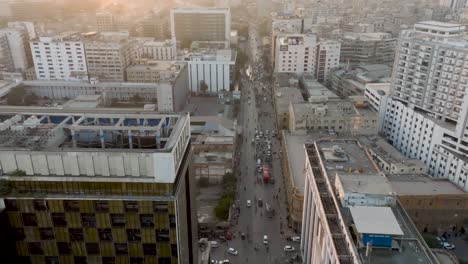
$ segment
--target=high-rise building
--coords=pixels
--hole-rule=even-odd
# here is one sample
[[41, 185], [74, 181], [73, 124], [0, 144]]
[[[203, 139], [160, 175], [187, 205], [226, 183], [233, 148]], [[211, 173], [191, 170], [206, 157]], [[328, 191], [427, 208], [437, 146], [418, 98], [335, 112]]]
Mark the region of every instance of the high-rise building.
[[332, 40], [322, 40], [317, 44], [316, 65], [315, 69], [316, 71], [316, 77], [319, 82], [325, 82], [329, 77], [332, 69], [339, 67], [340, 49], [340, 42]]
[[22, 28], [16, 27], [7, 27], [9, 28], [0, 29], [0, 71], [14, 72], [17, 71], [24, 71], [32, 65], [31, 56], [31, 51], [30, 47], [29, 42], [28, 32]]
[[274, 54], [274, 71], [278, 73], [291, 73], [316, 72], [316, 59], [317, 37], [312, 34], [276, 34], [276, 40]]
[[391, 65], [393, 63], [395, 54], [396, 39], [389, 33], [345, 33], [341, 41], [341, 62], [355, 64], [387, 64]]
[[230, 8], [205, 8], [178, 8], [172, 9], [170, 14], [171, 32], [171, 36], [184, 48], [189, 48], [192, 42], [197, 41], [202, 41], [219, 42], [224, 43], [224, 47], [227, 48], [230, 46], [231, 20]]
[[86, 55], [87, 66], [90, 78], [95, 78], [101, 81], [121, 82], [126, 80], [125, 70], [131, 63], [132, 59], [136, 54], [136, 43], [128, 38], [128, 35], [120, 32], [114, 32], [96, 33], [83, 34], [83, 39]]
[[114, 31], [117, 30], [114, 16], [112, 13], [108, 12], [98, 12], [100, 13], [96, 13], [96, 22], [97, 30], [100, 32], [110, 31]]
[[37, 79], [42, 80], [88, 80], [88, 75], [86, 61], [86, 57], [84, 48], [84, 44], [79, 33], [73, 32], [66, 32], [59, 35], [43, 37], [41, 37], [31, 40], [30, 45]]
[[410, 108], [418, 108], [431, 113], [438, 119], [456, 121], [460, 118], [465, 121], [468, 113], [464, 107], [465, 103], [466, 86], [468, 70], [468, 66], [464, 61], [468, 56], [468, 49], [465, 45], [466, 40], [462, 39], [465, 35], [465, 26], [440, 22], [430, 21], [415, 24], [414, 29], [402, 31], [398, 48], [396, 52], [392, 82], [393, 95], [403, 102], [407, 103]]
[[440, 0], [440, 6], [441, 6], [453, 9], [454, 10], [460, 10], [466, 7], [467, 3], [467, 1], [465, 0]]
[[149, 13], [146, 17], [144, 17], [140, 24], [143, 37], [152, 37], [158, 40], [164, 40], [170, 37], [169, 32], [169, 10], [155, 10]]
[[237, 54], [234, 50], [226, 49], [225, 50], [207, 51], [194, 52], [185, 54], [181, 57], [177, 59], [188, 63], [189, 89], [193, 94], [217, 94], [225, 91], [229, 91], [234, 78], [234, 70]]
[[19, 111], [3, 108], [2, 115], [8, 118], [8, 125], [2, 127], [0, 132], [2, 184], [1, 198], [6, 203], [2, 214], [7, 214], [9, 242], [16, 248], [17, 262], [59, 263], [195, 263], [198, 254], [194, 252], [196, 235], [192, 186], [189, 167], [191, 158], [189, 114], [160, 114], [98, 109], [63, 112], [28, 109]]

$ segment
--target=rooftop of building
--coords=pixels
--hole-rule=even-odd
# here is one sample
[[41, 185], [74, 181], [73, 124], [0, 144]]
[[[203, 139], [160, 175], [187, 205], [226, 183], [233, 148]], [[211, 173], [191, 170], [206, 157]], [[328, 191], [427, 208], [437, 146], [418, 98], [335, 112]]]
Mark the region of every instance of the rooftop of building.
[[351, 118], [356, 116], [373, 118], [377, 119], [376, 113], [367, 105], [361, 105], [357, 107], [354, 102], [348, 99], [347, 100], [337, 99], [329, 99], [323, 102], [313, 102], [297, 103], [292, 105], [292, 107], [296, 120], [308, 119], [313, 118], [318, 116], [326, 118], [326, 117], [341, 118]]
[[421, 174], [406, 174], [402, 175], [386, 175], [391, 185], [394, 192], [399, 196], [426, 195], [430, 196], [435, 195], [466, 195], [466, 193], [461, 189], [447, 179], [439, 179], [433, 178], [427, 175]]
[[392, 69], [390, 66], [383, 64], [360, 64], [350, 68], [346, 68], [334, 71], [334, 76], [342, 76], [345, 78], [353, 78], [357, 81], [361, 83], [378, 82], [387, 82], [391, 79]]
[[365, 33], [346, 32], [343, 36], [343, 39], [355, 40], [370, 41], [376, 41], [383, 40], [394, 39], [390, 33], [381, 32]]
[[[63, 109], [36, 107], [0, 107], [0, 149], [44, 151], [52, 151], [68, 149], [75, 151], [93, 149], [97, 151], [101, 150], [110, 151], [119, 151], [126, 149], [125, 151], [150, 152], [166, 152], [173, 148], [181, 134], [189, 114], [161, 114], [149, 111], [137, 111], [118, 109], [91, 109], [73, 108]], [[133, 142], [133, 146], [129, 146], [129, 142]]]
[[363, 144], [370, 148], [381, 158], [390, 164], [406, 164], [404, 165], [409, 166], [426, 167], [422, 161], [415, 159], [411, 159], [406, 157], [402, 154], [394, 147], [387, 142], [382, 138], [377, 136], [372, 138], [364, 137], [360, 139]]
[[58, 80], [26, 80], [21, 82], [22, 85], [27, 86], [49, 86], [72, 87], [90, 87], [113, 88], [126, 88], [130, 89], [135, 87], [148, 88], [153, 88], [158, 86], [158, 83], [148, 83], [126, 82], [99, 82], [101, 81], [96, 82], [74, 81], [74, 82]]
[[377, 92], [377, 93], [382, 96], [391, 94], [390, 93], [390, 83], [370, 83], [365, 85], [366, 90], [368, 90], [372, 92]]
[[465, 27], [464, 25], [460, 24], [444, 22], [436, 21], [423, 21], [415, 24], [415, 28], [432, 28], [440, 30], [444, 30], [459, 31], [463, 31]]
[[289, 106], [290, 104], [301, 103], [299, 102], [304, 102], [304, 99], [299, 88], [295, 87], [276, 87], [275, 92], [276, 110], [281, 113], [282, 112], [288, 112]]
[[97, 108], [101, 103], [102, 99], [102, 95], [80, 95], [75, 98], [70, 100], [63, 105], [63, 107], [70, 108]]
[[360, 206], [350, 207], [351, 216], [352, 214], [353, 221], [358, 232], [362, 234], [369, 234], [396, 235], [400, 236], [403, 235], [403, 231], [401, 229], [397, 220], [390, 207], [380, 207]]
[[182, 61], [228, 61], [231, 63], [235, 63], [237, 53], [235, 50], [227, 49], [208, 49], [210, 48], [205, 49], [199, 48], [201, 49], [189, 50], [185, 50], [179, 51], [178, 55], [178, 59]]
[[210, 7], [204, 6], [202, 7], [176, 7], [171, 9], [171, 12], [184, 13], [202, 13], [206, 12], [211, 13], [229, 12], [230, 10], [229, 8], [221, 7]]
[[304, 74], [301, 80], [306, 90], [309, 97], [314, 97], [318, 96], [320, 97], [324, 96], [330, 98], [339, 98], [338, 96], [323, 85], [317, 81], [317, 79], [311, 74]]

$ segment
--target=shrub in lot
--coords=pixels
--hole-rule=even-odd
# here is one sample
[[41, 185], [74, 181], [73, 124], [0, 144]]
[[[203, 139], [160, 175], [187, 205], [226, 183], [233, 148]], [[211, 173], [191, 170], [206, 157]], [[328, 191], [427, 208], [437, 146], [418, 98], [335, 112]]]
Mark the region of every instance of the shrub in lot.
[[216, 217], [221, 220], [227, 220], [229, 216], [229, 211], [232, 203], [233, 203], [235, 195], [234, 192], [230, 192], [223, 195], [218, 202], [218, 203], [214, 210]]

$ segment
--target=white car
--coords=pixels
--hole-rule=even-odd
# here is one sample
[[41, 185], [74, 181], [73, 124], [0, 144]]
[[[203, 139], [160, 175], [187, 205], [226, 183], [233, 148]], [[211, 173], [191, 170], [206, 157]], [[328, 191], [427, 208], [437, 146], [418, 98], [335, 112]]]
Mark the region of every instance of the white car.
[[214, 248], [218, 248], [219, 247], [219, 243], [216, 241], [210, 241], [211, 247]]
[[291, 237], [291, 241], [296, 242], [300, 242], [301, 238], [298, 236], [294, 236], [296, 237]]
[[229, 248], [227, 251], [228, 253], [235, 256], [238, 255], [238, 251], [233, 248]]
[[251, 204], [251, 200], [247, 200], [247, 207], [251, 207], [252, 203]]
[[263, 240], [263, 244], [267, 245], [268, 243], [268, 236], [266, 235], [264, 235]]
[[454, 245], [447, 242], [443, 242], [443, 244], [442, 244], [444, 248], [445, 249], [451, 250], [456, 248], [455, 247]]
[[287, 252], [294, 252], [295, 250], [295, 248], [293, 246], [287, 245], [284, 247], [284, 251]]

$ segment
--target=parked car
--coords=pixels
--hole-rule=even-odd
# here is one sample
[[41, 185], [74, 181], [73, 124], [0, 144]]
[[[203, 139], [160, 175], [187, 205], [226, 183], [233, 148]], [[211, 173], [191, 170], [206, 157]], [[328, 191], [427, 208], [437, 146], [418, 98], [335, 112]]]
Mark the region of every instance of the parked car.
[[252, 203], [251, 204], [251, 200], [247, 200], [247, 207], [251, 207]]
[[211, 247], [214, 248], [218, 248], [219, 247], [219, 243], [216, 241], [210, 241]]
[[287, 252], [294, 252], [295, 250], [295, 248], [293, 246], [287, 245], [284, 247], [284, 251]]
[[291, 237], [291, 241], [296, 242], [300, 242], [301, 238], [298, 236], [293, 236], [295, 237]]
[[444, 249], [446, 249], [450, 250], [455, 249], [455, 246], [452, 244], [447, 242], [443, 242], [443, 244], [442, 244]]
[[268, 237], [269, 236], [265, 235], [263, 237], [263, 244], [267, 245], [268, 243]]
[[263, 201], [260, 197], [258, 200], [258, 206], [261, 207], [263, 206]]
[[233, 248], [229, 248], [227, 251], [228, 253], [235, 256], [238, 255], [238, 251]]

